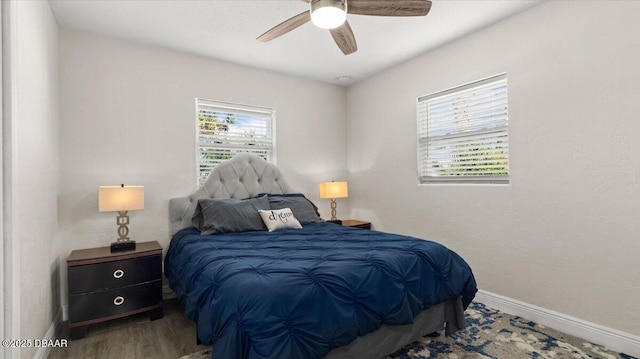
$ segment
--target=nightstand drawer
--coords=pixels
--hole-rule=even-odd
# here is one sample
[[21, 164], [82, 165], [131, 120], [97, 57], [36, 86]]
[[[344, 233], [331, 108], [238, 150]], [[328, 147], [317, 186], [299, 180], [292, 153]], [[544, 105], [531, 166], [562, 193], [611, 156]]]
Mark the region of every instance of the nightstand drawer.
[[68, 268], [68, 276], [69, 294], [71, 295], [96, 291], [108, 288], [122, 287], [154, 280], [160, 279], [162, 270], [161, 255], [150, 256], [116, 261], [76, 266], [72, 266]]
[[69, 295], [69, 323], [76, 323], [98, 318], [107, 317], [116, 315], [138, 309], [160, 304], [162, 299], [162, 281], [158, 279], [154, 281], [126, 287], [100, 291], [87, 294]]

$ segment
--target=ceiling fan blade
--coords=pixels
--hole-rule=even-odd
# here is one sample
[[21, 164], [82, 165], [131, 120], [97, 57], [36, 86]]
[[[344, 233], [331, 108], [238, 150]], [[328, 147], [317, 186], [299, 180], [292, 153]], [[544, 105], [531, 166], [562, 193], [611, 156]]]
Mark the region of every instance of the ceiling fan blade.
[[347, 5], [349, 14], [383, 16], [424, 16], [428, 14], [432, 4], [430, 0], [348, 0]]
[[283, 22], [267, 31], [256, 39], [262, 42], [266, 42], [274, 39], [289, 32], [306, 23], [310, 21], [310, 11], [305, 11]]
[[352, 30], [348, 22], [345, 21], [345, 23], [339, 27], [334, 29], [330, 30], [332, 36], [338, 46], [346, 56], [357, 51], [357, 44]]

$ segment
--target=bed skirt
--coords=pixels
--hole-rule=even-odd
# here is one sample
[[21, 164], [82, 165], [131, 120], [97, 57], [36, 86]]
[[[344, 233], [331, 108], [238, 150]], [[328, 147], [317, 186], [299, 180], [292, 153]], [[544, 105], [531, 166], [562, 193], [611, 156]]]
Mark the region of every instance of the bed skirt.
[[445, 334], [448, 336], [464, 328], [464, 314], [461, 296], [456, 299], [438, 304], [420, 313], [414, 320], [413, 324], [394, 326], [384, 325], [374, 332], [359, 337], [348, 345], [333, 349], [324, 359], [338, 359], [361, 358], [379, 359], [395, 352], [404, 346], [416, 341], [425, 335], [445, 329]]

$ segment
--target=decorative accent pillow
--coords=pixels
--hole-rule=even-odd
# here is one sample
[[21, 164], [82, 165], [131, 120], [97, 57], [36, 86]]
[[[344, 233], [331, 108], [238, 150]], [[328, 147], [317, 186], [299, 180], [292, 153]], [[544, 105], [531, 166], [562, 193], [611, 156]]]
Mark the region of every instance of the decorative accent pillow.
[[273, 210], [258, 210], [260, 216], [270, 232], [280, 229], [290, 228], [294, 228], [298, 229], [302, 227], [300, 223], [296, 218], [290, 208], [283, 208], [285, 209]]
[[266, 210], [270, 209], [267, 197], [259, 197], [245, 200], [235, 199], [199, 199], [192, 221], [193, 226], [200, 230], [202, 235], [221, 233], [253, 231], [265, 229], [263, 222], [258, 212], [260, 210]]
[[297, 220], [302, 224], [316, 222], [320, 222], [321, 220], [316, 206], [301, 193], [294, 194], [265, 194], [268, 198], [270, 207], [272, 209], [277, 209], [290, 208]]

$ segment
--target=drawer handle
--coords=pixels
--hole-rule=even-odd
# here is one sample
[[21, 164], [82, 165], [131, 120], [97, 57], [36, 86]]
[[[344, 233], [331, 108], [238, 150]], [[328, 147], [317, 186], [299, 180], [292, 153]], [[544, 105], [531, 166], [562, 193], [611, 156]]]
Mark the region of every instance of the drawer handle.
[[125, 300], [122, 296], [117, 296], [113, 301], [114, 305], [119, 306], [123, 304]]
[[114, 278], [118, 279], [123, 277], [124, 275], [124, 271], [120, 269], [117, 269], [119, 270], [114, 271], [113, 276]]

